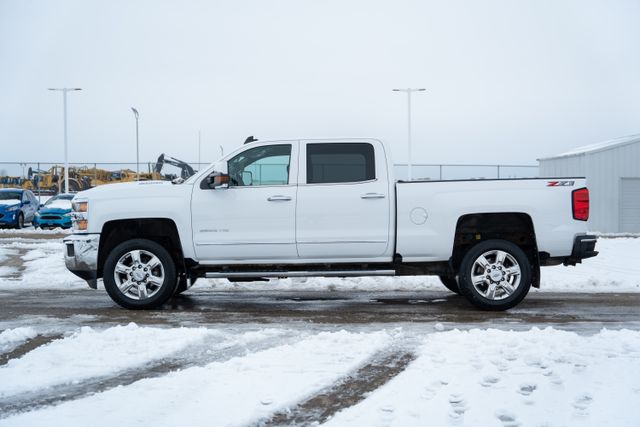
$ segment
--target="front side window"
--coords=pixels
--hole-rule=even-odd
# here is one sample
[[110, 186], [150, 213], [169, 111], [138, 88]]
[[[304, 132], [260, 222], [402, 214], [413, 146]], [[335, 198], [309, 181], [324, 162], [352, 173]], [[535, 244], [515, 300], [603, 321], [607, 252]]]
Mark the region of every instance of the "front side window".
[[285, 144], [256, 147], [245, 151], [237, 155], [228, 161], [228, 170], [231, 186], [254, 186], [277, 185], [287, 185], [289, 181], [289, 171], [291, 152], [291, 145]]
[[307, 184], [328, 183], [342, 183], [366, 181], [375, 179], [375, 170], [374, 149], [372, 145], [367, 143], [315, 143], [307, 145]]

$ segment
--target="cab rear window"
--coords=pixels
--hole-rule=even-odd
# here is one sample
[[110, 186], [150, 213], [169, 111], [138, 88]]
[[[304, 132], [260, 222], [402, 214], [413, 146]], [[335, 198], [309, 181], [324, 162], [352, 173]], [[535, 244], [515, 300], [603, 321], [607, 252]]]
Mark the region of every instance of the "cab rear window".
[[332, 183], [342, 183], [366, 181], [375, 179], [375, 166], [374, 149], [372, 145], [367, 143], [315, 143], [307, 145], [307, 184]]

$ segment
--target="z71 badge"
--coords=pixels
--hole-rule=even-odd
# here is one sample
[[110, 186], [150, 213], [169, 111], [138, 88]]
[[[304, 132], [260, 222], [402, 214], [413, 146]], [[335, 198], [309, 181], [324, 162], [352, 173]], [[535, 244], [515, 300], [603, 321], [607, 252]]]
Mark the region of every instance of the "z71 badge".
[[576, 181], [548, 181], [547, 186], [553, 187], [558, 186], [574, 186], [574, 182]]

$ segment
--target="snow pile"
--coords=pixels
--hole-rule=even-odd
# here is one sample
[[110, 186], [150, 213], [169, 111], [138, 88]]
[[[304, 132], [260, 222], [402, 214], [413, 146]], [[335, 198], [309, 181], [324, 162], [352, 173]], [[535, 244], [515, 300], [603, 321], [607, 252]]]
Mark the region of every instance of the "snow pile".
[[32, 339], [36, 337], [37, 333], [34, 328], [28, 327], [17, 327], [19, 328], [3, 330], [0, 334], [0, 353], [5, 353], [11, 351], [16, 347], [26, 341]]
[[[121, 387], [54, 407], [19, 415], [3, 420], [8, 426], [49, 426], [53, 420], [66, 426], [106, 426], [135, 424], [161, 426], [187, 425], [192, 426], [232, 426], [245, 425], [296, 403], [300, 400], [332, 384], [364, 363], [374, 353], [390, 344], [393, 334], [382, 331], [367, 333], [339, 332], [321, 332], [291, 345], [287, 344], [235, 358], [225, 362], [215, 362], [203, 367], [195, 367], [172, 373], [160, 378], [145, 379], [125, 387]], [[151, 348], [156, 345], [152, 341], [145, 340], [144, 344]], [[82, 359], [85, 355], [77, 354], [75, 359]]]
[[24, 270], [20, 277], [6, 277], [15, 273], [15, 268], [0, 267], [0, 289], [30, 288], [67, 290], [71, 288], [86, 288], [86, 282], [69, 272], [64, 264], [64, 244], [58, 240], [30, 240], [18, 239], [6, 245], [0, 247], [0, 251], [9, 251], [5, 255], [17, 255], [20, 251], [25, 253], [20, 257], [23, 262]]
[[0, 398], [20, 393], [99, 376], [109, 375], [127, 368], [141, 366], [151, 361], [161, 359], [187, 346], [203, 339], [209, 332], [203, 328], [177, 328], [171, 329], [149, 328], [141, 328], [132, 323], [126, 326], [119, 326], [100, 331], [85, 326], [71, 337], [58, 340], [34, 350], [19, 359], [11, 359], [6, 366], [0, 368]]
[[453, 331], [431, 334], [426, 339], [418, 359], [399, 375], [359, 404], [337, 414], [325, 426], [413, 426], [436, 425], [486, 426], [548, 425], [638, 426], [637, 404], [640, 400], [640, 331], [604, 331], [588, 337], [549, 328], [543, 330], [535, 329], [525, 332], [487, 330]]
[[72, 229], [67, 229], [57, 228], [48, 230], [40, 229], [36, 229], [33, 227], [27, 227], [19, 230], [15, 229], [0, 229], [0, 235], [12, 235], [16, 234], [23, 235], [34, 235], [35, 238], [39, 235], [49, 235], [72, 234]]
[[612, 291], [623, 292], [640, 292], [640, 238], [599, 238], [595, 249], [600, 252], [596, 257], [587, 259], [575, 267], [565, 267], [561, 266], [544, 268], [541, 269], [541, 290], [573, 291], [588, 292]]

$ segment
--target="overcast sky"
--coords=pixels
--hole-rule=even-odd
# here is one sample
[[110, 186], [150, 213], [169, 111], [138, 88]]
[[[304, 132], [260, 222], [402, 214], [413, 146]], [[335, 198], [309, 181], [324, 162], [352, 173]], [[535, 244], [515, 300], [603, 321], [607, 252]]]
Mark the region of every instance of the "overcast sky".
[[382, 138], [391, 144], [395, 162], [406, 162], [406, 95], [390, 92], [393, 87], [425, 87], [428, 91], [413, 96], [414, 163], [535, 163], [535, 159], [584, 145], [640, 131], [640, 2], [634, 0], [570, 1], [551, 0], [405, 1], [156, 1], [52, 1], [0, 0], [0, 161], [62, 161], [62, 94], [47, 91], [47, 87], [81, 87], [83, 91], [69, 94], [70, 161], [135, 161], [135, 122], [130, 106], [140, 109], [141, 159], [154, 159], [162, 152], [189, 161], [197, 160], [197, 131], [202, 130], [202, 160], [216, 160], [220, 144], [229, 152], [251, 134], [261, 139], [274, 137], [367, 136]]

